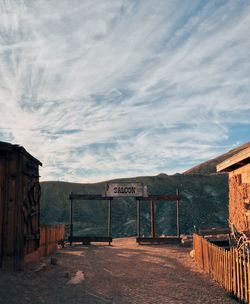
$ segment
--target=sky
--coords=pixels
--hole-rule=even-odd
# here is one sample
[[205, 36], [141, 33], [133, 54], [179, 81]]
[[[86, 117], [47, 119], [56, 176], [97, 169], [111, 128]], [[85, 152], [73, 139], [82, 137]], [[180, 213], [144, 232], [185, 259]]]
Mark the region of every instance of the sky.
[[44, 164], [40, 171], [41, 180], [56, 180], [78, 182], [94, 182], [115, 178], [157, 174], [161, 173], [174, 174], [214, 157], [250, 140], [250, 1], [238, 0], [227, 1], [165, 0], [78, 0], [22, 1], [0, 0], [0, 140], [21, 145]]

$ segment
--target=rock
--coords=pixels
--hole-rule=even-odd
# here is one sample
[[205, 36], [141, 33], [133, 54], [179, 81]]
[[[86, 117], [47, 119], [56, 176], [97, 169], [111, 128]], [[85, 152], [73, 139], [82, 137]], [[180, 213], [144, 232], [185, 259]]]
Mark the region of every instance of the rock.
[[78, 270], [75, 275], [75, 276], [70, 279], [67, 283], [68, 284], [80, 284], [84, 279], [85, 281], [85, 277], [83, 272], [79, 270]]
[[195, 250], [194, 249], [189, 252], [191, 253], [189, 253], [191, 258], [194, 259], [195, 255]]

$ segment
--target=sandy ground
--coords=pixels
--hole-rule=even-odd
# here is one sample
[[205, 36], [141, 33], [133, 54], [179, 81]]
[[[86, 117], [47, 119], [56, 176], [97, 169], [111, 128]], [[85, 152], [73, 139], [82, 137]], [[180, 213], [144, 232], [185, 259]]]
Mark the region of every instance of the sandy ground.
[[[48, 259], [43, 261], [45, 267], [39, 270], [37, 266], [23, 272], [13, 273], [0, 272], [0, 303], [9, 304], [13, 303], [17, 304], [30, 303], [38, 304], [43, 303], [55, 304], [60, 303], [89, 303], [111, 303], [115, 304], [136, 303], [151, 304], [178, 303], [237, 303], [226, 295], [225, 291], [210, 279], [197, 268], [189, 255], [190, 248], [186, 248], [170, 245], [138, 246], [132, 238], [114, 240], [112, 246], [101, 245], [81, 246], [61, 249], [55, 256], [57, 260], [57, 265], [53, 266]], [[77, 271], [83, 271], [82, 280], [79, 284], [68, 284], [69, 280], [75, 275]]]

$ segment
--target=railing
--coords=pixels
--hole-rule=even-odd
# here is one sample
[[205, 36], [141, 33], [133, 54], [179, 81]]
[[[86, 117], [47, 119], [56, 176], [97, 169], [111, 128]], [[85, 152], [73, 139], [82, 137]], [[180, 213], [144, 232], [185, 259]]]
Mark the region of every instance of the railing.
[[228, 250], [219, 247], [211, 243], [207, 240], [200, 236], [194, 233], [193, 241], [194, 239], [195, 260], [198, 265], [216, 281], [231, 295], [246, 303], [250, 303], [250, 256], [243, 251], [239, 251], [236, 249], [232, 249]]
[[41, 257], [49, 255], [53, 253], [57, 250], [58, 242], [59, 241], [63, 241], [65, 238], [65, 225], [63, 224], [57, 224], [53, 225], [41, 225], [40, 230], [40, 245], [39, 249], [40, 255]]

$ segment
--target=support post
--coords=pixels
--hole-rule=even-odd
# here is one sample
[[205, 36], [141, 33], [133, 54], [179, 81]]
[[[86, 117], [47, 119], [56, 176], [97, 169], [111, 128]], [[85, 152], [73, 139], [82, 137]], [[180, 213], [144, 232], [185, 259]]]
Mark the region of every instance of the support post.
[[[112, 201], [110, 198], [108, 208], [108, 237], [111, 238], [112, 236], [112, 208], [111, 210], [112, 206]], [[110, 241], [109, 240], [109, 245], [111, 245]]]
[[179, 210], [180, 199], [179, 197], [180, 193], [178, 187], [176, 190], [177, 199], [176, 204], [176, 213], [177, 229], [177, 237], [180, 238], [180, 225]]
[[151, 215], [151, 237], [154, 238], [156, 237], [155, 228], [155, 201], [151, 201], [150, 203]]
[[137, 203], [137, 237], [140, 238], [140, 201], [137, 197], [136, 201]]
[[70, 246], [72, 246], [73, 230], [73, 203], [72, 194], [73, 194], [71, 191], [70, 196]]

